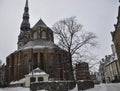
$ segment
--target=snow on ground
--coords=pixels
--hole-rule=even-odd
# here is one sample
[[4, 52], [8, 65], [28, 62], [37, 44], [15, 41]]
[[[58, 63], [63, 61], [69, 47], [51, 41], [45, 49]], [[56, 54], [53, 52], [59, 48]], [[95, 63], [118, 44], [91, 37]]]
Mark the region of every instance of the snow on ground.
[[77, 86], [73, 89], [69, 91], [78, 91], [78, 86], [76, 85]]
[[[85, 91], [120, 91], [120, 83], [111, 83], [109, 84], [103, 84], [97, 85], [93, 88], [86, 90], [82, 90]], [[17, 87], [13, 88], [5, 88], [1, 89], [0, 87], [0, 91], [30, 91], [29, 88]], [[72, 90], [69, 91], [78, 91], [77, 88], [77, 87]], [[46, 91], [44, 90], [37, 90], [40, 91]]]
[[[0, 91], [30, 91], [30, 89], [28, 88], [18, 87], [14, 87], [16, 88], [8, 87], [10, 88], [5, 88], [1, 89], [0, 87]], [[48, 91], [46, 90], [36, 90], [39, 91]]]
[[24, 78], [23, 78], [18, 81], [13, 81], [9, 84], [13, 85], [11, 84], [16, 84], [25, 83], [26, 79]]
[[95, 88], [90, 89], [86, 90], [83, 91], [120, 91], [120, 83], [111, 83], [109, 84], [104, 84], [96, 85]]
[[13, 87], [9, 88], [6, 88], [0, 89], [0, 91], [30, 91], [29, 88], [18, 87], [12, 88]]

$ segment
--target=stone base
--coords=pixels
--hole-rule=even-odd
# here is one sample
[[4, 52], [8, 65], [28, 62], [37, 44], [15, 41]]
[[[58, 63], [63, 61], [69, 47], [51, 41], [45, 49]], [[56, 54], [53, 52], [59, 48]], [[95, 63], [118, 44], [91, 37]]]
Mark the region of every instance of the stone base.
[[32, 83], [30, 86], [30, 90], [33, 91], [40, 90], [44, 89], [50, 91], [67, 91], [74, 88], [76, 85], [76, 83], [72, 81], [58, 81], [60, 82], [56, 81], [49, 81], [51, 82], [46, 82]]
[[83, 90], [91, 88], [94, 88], [94, 82], [92, 81], [88, 81], [80, 80], [76, 82], [78, 86], [78, 90]]
[[45, 82], [31, 83], [30, 85], [30, 89], [31, 91], [35, 91], [44, 89], [50, 91], [67, 91], [71, 90], [75, 88], [76, 84], [78, 85], [77, 88], [78, 86], [78, 91], [81, 90], [89, 89], [90, 88], [94, 88], [94, 82], [92, 81], [83, 81], [79, 80], [81, 81], [53, 81]]

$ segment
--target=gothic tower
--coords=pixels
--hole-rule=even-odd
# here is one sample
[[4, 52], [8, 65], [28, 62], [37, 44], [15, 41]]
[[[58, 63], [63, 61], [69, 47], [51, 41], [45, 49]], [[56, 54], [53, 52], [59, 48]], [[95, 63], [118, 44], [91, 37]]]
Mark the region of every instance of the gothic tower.
[[25, 45], [29, 40], [30, 38], [29, 34], [30, 30], [29, 16], [29, 9], [28, 4], [28, 0], [26, 0], [26, 4], [25, 4], [23, 16], [23, 20], [21, 24], [20, 31], [20, 33], [18, 37], [18, 49], [19, 49]]
[[19, 79], [25, 78], [23, 77], [34, 69], [39, 68], [49, 74], [49, 80], [70, 80], [69, 65], [70, 67], [68, 52], [62, 49], [55, 44], [54, 43], [53, 31], [44, 23], [42, 19], [41, 19], [31, 28], [30, 29], [29, 16], [28, 0], [26, 0], [25, 8], [24, 9], [23, 20], [21, 24], [20, 31], [20, 33], [18, 37], [18, 48], [17, 50], [6, 57], [6, 72], [5, 70], [6, 76], [6, 83], [8, 83], [8, 84], [12, 81], [21, 80]]

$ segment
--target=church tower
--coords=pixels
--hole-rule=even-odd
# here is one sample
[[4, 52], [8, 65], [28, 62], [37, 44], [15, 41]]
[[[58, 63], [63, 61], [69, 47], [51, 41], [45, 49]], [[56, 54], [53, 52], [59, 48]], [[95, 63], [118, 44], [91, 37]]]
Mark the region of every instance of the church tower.
[[29, 16], [29, 11], [28, 4], [28, 0], [26, 0], [26, 4], [25, 4], [23, 16], [23, 20], [21, 24], [20, 31], [20, 33], [18, 37], [18, 49], [19, 49], [25, 45], [29, 40], [30, 36], [29, 35], [30, 29]]
[[51, 29], [44, 23], [42, 19], [41, 19], [32, 27], [30, 27], [29, 18], [29, 13], [28, 0], [26, 0], [26, 4], [25, 4], [23, 16], [23, 20], [20, 27], [20, 33], [18, 37], [18, 49], [6, 57], [6, 68], [5, 75], [6, 83], [8, 84], [12, 81], [16, 81], [21, 79], [24, 78], [25, 75], [29, 73], [34, 69], [39, 68], [48, 74], [49, 74], [49, 80], [71, 80], [69, 70], [70, 66], [68, 52], [62, 49], [54, 43], [54, 37], [52, 29]]

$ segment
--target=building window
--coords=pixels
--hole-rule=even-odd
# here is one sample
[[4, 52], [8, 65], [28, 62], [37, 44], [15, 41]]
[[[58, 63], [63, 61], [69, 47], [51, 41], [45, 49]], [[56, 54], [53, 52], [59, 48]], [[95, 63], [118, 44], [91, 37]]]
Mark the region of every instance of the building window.
[[35, 82], [36, 80], [36, 78], [35, 77], [31, 77], [30, 80], [30, 82]]
[[48, 68], [49, 76], [49, 78], [54, 78], [54, 73], [55, 75], [54, 68], [55, 70], [54, 65], [54, 60], [53, 62], [54, 58], [52, 54], [51, 55], [50, 53], [48, 62], [49, 66], [49, 70]]
[[33, 39], [37, 39], [37, 32], [34, 32], [33, 37]]
[[42, 31], [41, 36], [42, 39], [46, 39], [46, 32], [44, 31]]
[[38, 53], [34, 53], [33, 58], [33, 69], [37, 68], [38, 64], [37, 66], [38, 57]]
[[52, 41], [52, 35], [50, 33], [49, 36], [50, 41]]
[[24, 74], [28, 74], [29, 72], [29, 58], [26, 54], [24, 57], [23, 66], [23, 70]]
[[38, 80], [39, 81], [43, 81], [43, 77], [39, 77]]
[[44, 68], [45, 64], [44, 59], [44, 54], [42, 53], [40, 53], [40, 67], [43, 71], [45, 67]]

